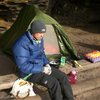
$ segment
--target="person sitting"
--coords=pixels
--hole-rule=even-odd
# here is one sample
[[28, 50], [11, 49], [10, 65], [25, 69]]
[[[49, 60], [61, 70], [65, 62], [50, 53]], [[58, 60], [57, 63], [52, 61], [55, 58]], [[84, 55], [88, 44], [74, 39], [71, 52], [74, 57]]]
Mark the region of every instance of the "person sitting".
[[30, 29], [23, 34], [23, 35], [19, 37], [17, 41], [13, 44], [12, 51], [15, 61], [16, 65], [18, 66], [20, 78], [21, 76], [22, 78], [31, 73], [32, 73], [31, 77], [28, 80], [28, 81], [44, 86], [48, 89], [49, 94], [51, 98], [51, 100], [74, 100], [72, 89], [66, 74], [62, 72], [58, 69], [54, 67], [49, 64], [49, 61], [45, 54], [44, 49], [44, 42], [43, 38], [45, 34], [46, 30], [46, 27], [44, 23], [40, 20], [36, 20], [32, 22], [30, 26]]

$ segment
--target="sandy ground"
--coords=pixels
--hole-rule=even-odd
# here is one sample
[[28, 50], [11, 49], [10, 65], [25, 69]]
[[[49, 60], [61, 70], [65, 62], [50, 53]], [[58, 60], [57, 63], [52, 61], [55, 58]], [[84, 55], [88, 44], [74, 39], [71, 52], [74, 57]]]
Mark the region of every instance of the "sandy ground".
[[72, 28], [74, 27], [64, 26], [64, 28], [72, 42], [78, 53], [78, 54], [82, 54], [83, 55], [92, 51], [96, 50], [100, 50], [100, 24], [99, 26], [97, 25], [88, 25], [90, 26], [80, 27], [76, 27]]

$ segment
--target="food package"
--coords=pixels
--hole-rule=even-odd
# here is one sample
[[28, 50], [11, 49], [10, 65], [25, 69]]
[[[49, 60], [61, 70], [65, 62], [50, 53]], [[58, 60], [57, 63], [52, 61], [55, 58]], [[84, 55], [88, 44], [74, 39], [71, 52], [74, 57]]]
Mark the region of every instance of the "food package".
[[95, 51], [85, 54], [85, 57], [92, 62], [95, 63], [100, 61], [100, 51]]

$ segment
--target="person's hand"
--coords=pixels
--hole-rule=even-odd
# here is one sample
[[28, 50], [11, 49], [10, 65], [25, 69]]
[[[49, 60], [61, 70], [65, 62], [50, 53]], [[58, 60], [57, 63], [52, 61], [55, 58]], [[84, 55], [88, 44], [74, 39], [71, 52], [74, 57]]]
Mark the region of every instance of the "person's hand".
[[45, 67], [48, 67], [48, 69], [51, 69], [51, 66], [48, 64], [47, 63]]
[[45, 66], [44, 65], [43, 72], [44, 73], [50, 75], [52, 72], [51, 66], [48, 64]]

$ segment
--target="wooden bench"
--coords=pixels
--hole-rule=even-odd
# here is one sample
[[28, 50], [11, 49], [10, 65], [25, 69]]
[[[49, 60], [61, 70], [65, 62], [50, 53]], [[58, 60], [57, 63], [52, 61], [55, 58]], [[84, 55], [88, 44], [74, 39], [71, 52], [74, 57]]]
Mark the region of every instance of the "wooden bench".
[[[96, 63], [91, 63], [87, 61], [83, 60], [79, 61], [79, 63], [84, 67], [82, 68], [81, 68], [77, 66], [76, 70], [78, 71], [78, 77], [77, 75], [78, 80], [76, 84], [72, 85], [72, 87], [74, 95], [80, 97], [78, 96], [82, 96], [82, 93], [85, 93], [86, 96], [86, 92], [90, 94], [91, 93], [93, 93], [89, 90], [94, 90], [98, 88], [100, 88], [100, 83], [99, 85], [100, 81], [100, 73], [99, 75], [100, 69], [100, 62]], [[18, 77], [14, 74], [7, 74], [9, 75], [4, 75], [0, 76], [0, 90], [8, 89], [11, 88], [14, 82]], [[35, 86], [41, 91], [36, 90], [39, 91], [36, 93], [43, 92], [44, 92], [44, 96], [45, 95], [49, 94], [47, 93], [47, 89], [41, 86]], [[59, 69], [63, 71], [66, 73], [68, 73], [71, 69], [71, 68], [68, 64], [66, 67], [62, 68]], [[48, 97], [47, 95], [48, 99], [49, 98], [48, 100], [50, 100], [49, 95]], [[95, 74], [96, 71], [96, 76]], [[98, 91], [100, 90], [95, 90]], [[46, 100], [46, 99], [42, 99], [45, 100]], [[77, 100], [76, 98], [75, 100]]]
[[[6, 75], [0, 76], [0, 91], [3, 90], [12, 88], [13, 84], [16, 79], [18, 79], [18, 77], [14, 74], [8, 74], [10, 75]], [[41, 100], [41, 98], [37, 93], [37, 95], [33, 97], [29, 97], [22, 99], [17, 98], [16, 100], [29, 100], [33, 99], [36, 100]], [[3, 99], [3, 98], [2, 97], [2, 99]]]
[[18, 77], [14, 74], [10, 74], [6, 75], [0, 76], [0, 90], [7, 89], [11, 88], [14, 82]]
[[[8, 57], [0, 51], [0, 92], [2, 95], [2, 91], [5, 91], [9, 89], [10, 90], [13, 85], [14, 81], [18, 78], [16, 74], [14, 74], [16, 71], [16, 65], [11, 61], [12, 60], [8, 58], [10, 57]], [[33, 98], [35, 100], [41, 100], [41, 97], [38, 95], [36, 95], [36, 96], [25, 99], [26, 100], [31, 100]], [[0, 97], [0, 100], [4, 100], [5, 99], [9, 100], [10, 98], [9, 97], [5, 97], [5, 98]], [[20, 100], [19, 98], [18, 100]], [[10, 91], [9, 92], [10, 94]]]

